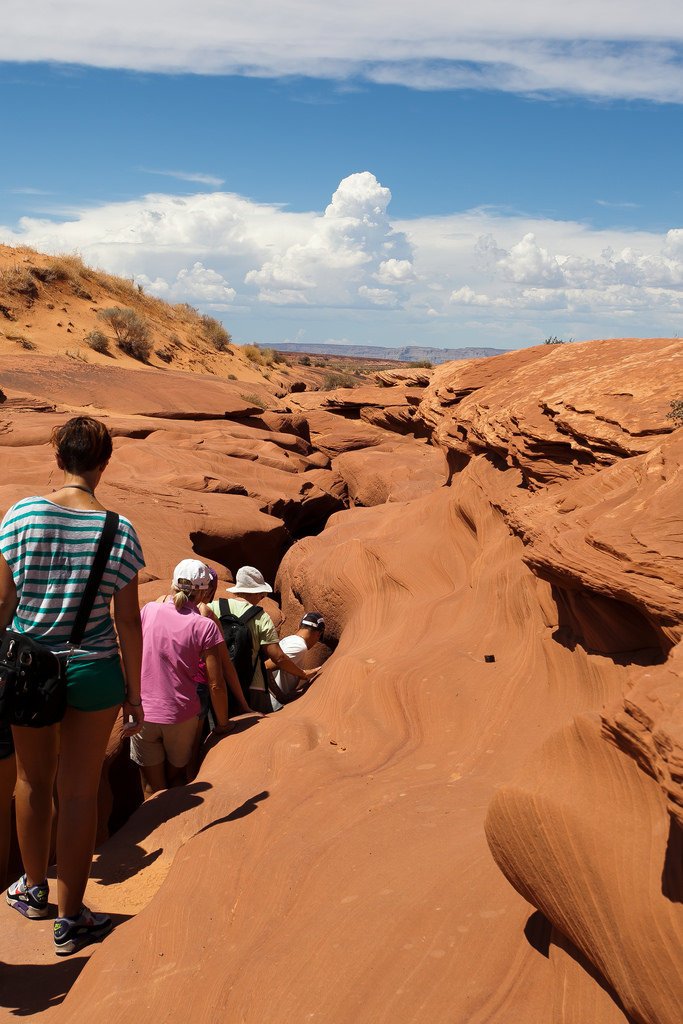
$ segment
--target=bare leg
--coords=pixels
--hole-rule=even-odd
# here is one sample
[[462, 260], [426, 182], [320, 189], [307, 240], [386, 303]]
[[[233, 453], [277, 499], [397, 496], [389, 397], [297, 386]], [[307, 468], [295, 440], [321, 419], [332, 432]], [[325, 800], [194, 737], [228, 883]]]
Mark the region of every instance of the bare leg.
[[16, 752], [17, 776], [15, 799], [18, 838], [25, 872], [29, 886], [39, 884], [46, 879], [50, 848], [53, 808], [53, 795], [59, 746], [59, 724], [36, 729], [25, 727], [12, 727]]
[[165, 763], [150, 766], [139, 766], [143, 790], [146, 799], [155, 793], [168, 788], [166, 773]]
[[183, 785], [187, 782], [188, 765], [180, 768], [174, 766], [167, 762], [166, 767], [169, 789]]
[[57, 781], [59, 804], [57, 835], [58, 913], [61, 916], [76, 916], [80, 911], [91, 865], [97, 827], [97, 800], [102, 766], [108, 742], [119, 708], [114, 707], [101, 711], [80, 711], [69, 707], [61, 726], [61, 748]]
[[14, 755], [0, 760], [0, 886], [5, 887], [8, 883], [7, 875], [11, 827], [11, 806], [16, 778], [16, 763]]

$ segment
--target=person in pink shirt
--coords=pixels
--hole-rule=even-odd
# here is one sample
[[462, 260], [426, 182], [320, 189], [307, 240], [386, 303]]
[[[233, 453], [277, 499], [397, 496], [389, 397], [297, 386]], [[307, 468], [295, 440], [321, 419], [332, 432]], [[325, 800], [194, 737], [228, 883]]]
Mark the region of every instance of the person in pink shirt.
[[226, 684], [221, 667], [222, 649], [226, 645], [221, 631], [213, 620], [201, 615], [198, 606], [206, 597], [211, 581], [208, 567], [200, 561], [186, 558], [175, 567], [170, 597], [163, 603], [152, 602], [142, 608], [143, 653], [141, 677], [141, 693], [145, 723], [140, 733], [131, 738], [131, 758], [139, 766], [146, 794], [185, 783], [198, 728], [200, 708], [196, 682], [200, 661], [204, 661], [216, 721], [217, 734], [229, 728]]

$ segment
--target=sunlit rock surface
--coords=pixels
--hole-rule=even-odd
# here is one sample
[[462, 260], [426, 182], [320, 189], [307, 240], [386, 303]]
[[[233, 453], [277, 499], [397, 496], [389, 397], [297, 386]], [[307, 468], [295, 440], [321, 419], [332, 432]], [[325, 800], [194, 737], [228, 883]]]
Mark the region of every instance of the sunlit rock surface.
[[[218, 392], [210, 405], [167, 376], [165, 399], [129, 395], [103, 409], [118, 438], [102, 497], [134, 518], [148, 552], [146, 597], [152, 597], [178, 559], [195, 550], [225, 572], [248, 560], [276, 574], [286, 633], [296, 626], [303, 608], [324, 612], [328, 661], [306, 696], [263, 722], [248, 723], [209, 751], [195, 783], [149, 800], [98, 852], [87, 898], [95, 908], [119, 914], [120, 925], [104, 943], [53, 974], [48, 923], [7, 919], [6, 963], [0, 969], [6, 1018], [29, 1011], [79, 1023], [97, 1012], [116, 1022], [198, 1021], [475, 1024], [678, 1024], [683, 997], [682, 779], [680, 436], [666, 413], [683, 388], [681, 342], [627, 340], [543, 347], [431, 370], [429, 387], [408, 378], [374, 391], [367, 406], [333, 395], [302, 393], [226, 420]], [[74, 410], [72, 390], [37, 394], [50, 408], [4, 411], [27, 385], [0, 380], [9, 402], [0, 407], [0, 447], [11, 463], [0, 493], [3, 505], [49, 485], [49, 427]], [[211, 420], [150, 417], [149, 412], [212, 412]], [[51, 982], [41, 997], [35, 979]]]

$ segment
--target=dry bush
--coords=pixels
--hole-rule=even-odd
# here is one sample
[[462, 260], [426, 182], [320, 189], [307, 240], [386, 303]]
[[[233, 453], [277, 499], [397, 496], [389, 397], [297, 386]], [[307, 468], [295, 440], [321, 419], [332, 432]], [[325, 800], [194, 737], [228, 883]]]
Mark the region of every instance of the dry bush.
[[670, 404], [670, 412], [667, 414], [667, 418], [672, 420], [677, 426], [683, 426], [683, 399], [672, 400]]
[[38, 297], [39, 293], [38, 285], [31, 269], [15, 265], [0, 272], [0, 290], [4, 290], [11, 293], [22, 295], [31, 302]]
[[23, 335], [19, 335], [7, 334], [6, 336], [8, 340], [14, 341], [23, 349], [29, 351], [33, 351], [37, 349], [36, 344]]
[[253, 393], [247, 394], [241, 394], [241, 398], [246, 402], [263, 410], [267, 409], [267, 403], [261, 398], [257, 395]]
[[173, 351], [169, 348], [159, 348], [155, 350], [156, 356], [164, 362], [168, 364], [173, 360], [174, 356]]
[[257, 345], [250, 344], [242, 347], [242, 351], [248, 360], [258, 365], [263, 365], [263, 358], [261, 350]]
[[229, 346], [231, 342], [231, 336], [220, 321], [208, 315], [201, 315], [201, 321], [203, 332], [208, 341], [220, 352], [225, 351]]
[[98, 330], [91, 330], [83, 339], [88, 346], [95, 351], [102, 354], [110, 355], [109, 340], [104, 333]]
[[114, 332], [118, 347], [125, 353], [138, 360], [146, 362], [149, 358], [152, 348], [152, 344], [149, 327], [145, 319], [140, 316], [131, 308], [109, 307], [98, 312], [98, 316], [108, 323]]
[[320, 389], [325, 391], [340, 388], [354, 388], [357, 383], [351, 375], [344, 373], [331, 372], [326, 374]]

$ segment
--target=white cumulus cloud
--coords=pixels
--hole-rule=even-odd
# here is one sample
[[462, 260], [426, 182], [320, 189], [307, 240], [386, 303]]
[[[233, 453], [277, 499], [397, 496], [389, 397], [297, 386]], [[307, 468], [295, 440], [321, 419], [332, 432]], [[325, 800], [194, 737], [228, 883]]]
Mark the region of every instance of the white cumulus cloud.
[[183, 196], [154, 193], [135, 200], [83, 207], [60, 220], [25, 217], [13, 228], [0, 226], [0, 241], [53, 253], [78, 252], [91, 265], [134, 278], [156, 295], [224, 313], [235, 338], [274, 341], [293, 336], [318, 341], [343, 334], [358, 342], [515, 345], [538, 342], [551, 333], [593, 338], [618, 334], [666, 335], [678, 332], [683, 304], [683, 226], [662, 233], [593, 228], [584, 223], [503, 214], [492, 209], [473, 209], [442, 216], [395, 220], [390, 213], [391, 190], [367, 170], [343, 178], [325, 210], [297, 213], [223, 192]]
[[458, 0], [374, 0], [348, 0], [344, 5], [317, 4], [307, 0], [261, 0], [257, 9], [236, 0], [195, 0], [191, 6], [183, 0], [120, 0], [115, 4], [94, 4], [88, 0], [33, 0], [28, 18], [25, 0], [4, 0], [0, 61], [51, 61], [158, 72], [184, 72], [270, 76], [303, 75], [342, 80], [353, 77], [419, 88], [482, 88], [524, 93], [546, 92], [683, 102], [683, 28], [679, 0], [575, 0], [571, 3], [540, 3], [536, 0], [518, 0], [513, 4], [484, 0], [474, 4]]
[[142, 285], [152, 294], [171, 302], [187, 301], [200, 303], [214, 307], [218, 304], [224, 306], [230, 304], [234, 300], [236, 293], [221, 274], [197, 261], [191, 268], [183, 268], [177, 273], [174, 281], [169, 282], [160, 276], [151, 281], [144, 273], [136, 276], [136, 282]]

